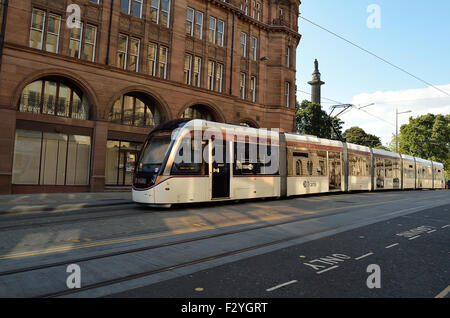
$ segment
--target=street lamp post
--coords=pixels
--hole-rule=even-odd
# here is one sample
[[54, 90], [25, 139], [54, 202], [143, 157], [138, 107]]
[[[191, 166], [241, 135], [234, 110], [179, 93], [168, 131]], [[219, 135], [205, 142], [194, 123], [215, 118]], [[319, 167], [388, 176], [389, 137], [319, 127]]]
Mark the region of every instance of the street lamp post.
[[402, 112], [398, 112], [398, 108], [396, 108], [396, 151], [398, 154], [398, 148], [399, 144], [398, 137], [398, 115], [401, 114], [411, 113], [412, 112], [411, 110]]

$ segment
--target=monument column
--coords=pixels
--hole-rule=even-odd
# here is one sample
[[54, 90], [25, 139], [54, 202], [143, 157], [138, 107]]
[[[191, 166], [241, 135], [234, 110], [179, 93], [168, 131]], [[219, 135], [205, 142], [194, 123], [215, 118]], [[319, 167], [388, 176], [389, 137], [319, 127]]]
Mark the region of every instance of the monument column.
[[314, 63], [315, 63], [315, 70], [312, 77], [312, 81], [308, 82], [312, 87], [311, 90], [311, 102], [319, 104], [321, 104], [321, 86], [325, 84], [326, 83], [321, 81], [321, 75], [319, 71], [319, 65], [317, 59], [316, 59]]

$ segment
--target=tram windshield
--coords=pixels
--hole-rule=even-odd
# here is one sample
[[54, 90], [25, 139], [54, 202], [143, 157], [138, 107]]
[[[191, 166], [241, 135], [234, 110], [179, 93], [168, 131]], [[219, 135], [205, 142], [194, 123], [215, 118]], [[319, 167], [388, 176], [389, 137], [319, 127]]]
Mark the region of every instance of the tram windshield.
[[148, 186], [153, 185], [155, 181], [157, 176], [163, 168], [162, 166], [167, 152], [171, 143], [171, 132], [157, 132], [155, 135], [151, 136], [144, 146], [138, 164], [137, 162], [136, 172], [135, 185], [142, 186]]
[[164, 161], [167, 154], [170, 150], [172, 139], [172, 134], [174, 129], [182, 127], [187, 121], [185, 120], [176, 120], [165, 124], [158, 129], [151, 133], [142, 150], [135, 169], [134, 186], [137, 188], [146, 188], [153, 185], [164, 168]]

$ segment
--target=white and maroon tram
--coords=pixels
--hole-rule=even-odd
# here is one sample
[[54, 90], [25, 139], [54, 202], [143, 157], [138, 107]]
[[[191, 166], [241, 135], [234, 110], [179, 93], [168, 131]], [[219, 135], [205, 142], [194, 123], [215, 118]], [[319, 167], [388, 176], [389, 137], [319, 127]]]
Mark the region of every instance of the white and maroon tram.
[[297, 195], [338, 191], [347, 192], [360, 190], [371, 191], [398, 189], [444, 189], [444, 166], [440, 163], [367, 147], [309, 136], [298, 135], [199, 120], [175, 120], [162, 125], [151, 132], [144, 145], [136, 165], [133, 183], [133, 200], [138, 203], [154, 206], [170, 206], [174, 204], [185, 203], [293, 196]]

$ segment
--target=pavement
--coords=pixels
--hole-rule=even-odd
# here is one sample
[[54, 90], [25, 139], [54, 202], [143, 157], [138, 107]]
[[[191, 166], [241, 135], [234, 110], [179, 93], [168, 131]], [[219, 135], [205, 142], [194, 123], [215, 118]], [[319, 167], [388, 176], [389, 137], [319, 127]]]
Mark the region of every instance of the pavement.
[[13, 214], [31, 212], [42, 212], [61, 211], [76, 210], [86, 208], [105, 207], [132, 204], [131, 191], [125, 191], [127, 192], [79, 193], [59, 193], [37, 194], [22, 194], [0, 195], [0, 215], [9, 214]]

